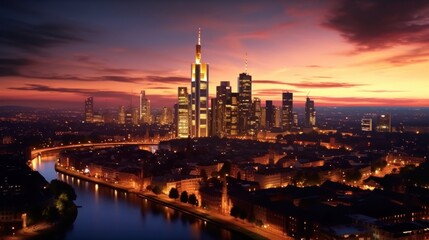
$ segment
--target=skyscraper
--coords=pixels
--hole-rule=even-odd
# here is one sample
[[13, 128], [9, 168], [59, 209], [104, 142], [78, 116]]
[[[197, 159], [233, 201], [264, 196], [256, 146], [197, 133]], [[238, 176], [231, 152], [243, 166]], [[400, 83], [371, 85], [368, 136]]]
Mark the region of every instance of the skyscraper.
[[93, 106], [93, 97], [88, 97], [85, 101], [85, 122], [93, 122], [94, 115]]
[[136, 107], [130, 109], [132, 117], [132, 125], [138, 125], [139, 123], [139, 109]]
[[310, 100], [310, 98], [308, 97], [306, 98], [305, 109], [305, 119], [304, 123], [306, 127], [312, 127], [316, 125], [316, 112], [314, 106], [314, 100]]
[[125, 124], [126, 122], [126, 115], [125, 106], [120, 106], [118, 114], [118, 124]]
[[391, 115], [389, 114], [383, 114], [379, 115], [376, 129], [378, 133], [379, 132], [391, 132]]
[[212, 100], [212, 134], [220, 137], [224, 137], [227, 133], [226, 128], [227, 123], [231, 119], [227, 117], [226, 112], [226, 106], [227, 102], [231, 97], [231, 87], [229, 81], [221, 81], [220, 85], [216, 87], [216, 98]]
[[282, 94], [282, 128], [284, 131], [288, 131], [291, 130], [293, 123], [293, 93], [285, 92], [283, 93]]
[[178, 138], [186, 138], [190, 135], [189, 118], [189, 99], [188, 92], [186, 87], [179, 87], [178, 90], [178, 113], [177, 134]]
[[191, 107], [191, 114], [192, 118], [191, 125], [191, 137], [208, 137], [208, 103], [209, 91], [208, 87], [209, 83], [209, 68], [208, 64], [201, 63], [201, 40], [200, 29], [198, 32], [198, 41], [196, 47], [196, 57], [195, 62], [191, 66]]
[[363, 118], [361, 121], [361, 130], [364, 131], [372, 131], [372, 118]]
[[226, 106], [226, 114], [225, 114], [227, 119], [226, 122], [226, 131], [228, 136], [237, 136], [238, 134], [238, 108], [239, 100], [238, 102], [239, 94], [237, 93], [231, 93], [231, 97], [227, 99]]
[[266, 125], [265, 123], [266, 129], [270, 130], [271, 128], [275, 127], [275, 107], [272, 100], [266, 100], [265, 109], [266, 117], [265, 115], [266, 121]]
[[237, 87], [238, 86], [239, 101], [238, 116], [239, 118], [238, 123], [239, 133], [242, 134], [247, 134], [248, 130], [248, 123], [250, 119], [251, 115], [252, 97], [252, 77], [245, 72], [246, 73], [243, 73], [239, 74]]
[[142, 90], [140, 94], [140, 121], [143, 123], [151, 124], [151, 115], [150, 104], [150, 100], [146, 98], [144, 89]]
[[253, 100], [251, 114], [252, 112], [249, 123], [249, 130], [248, 132], [251, 136], [256, 137], [258, 132], [261, 127], [262, 110], [261, 107], [261, 101], [260, 99], [255, 97]]
[[173, 108], [169, 107], [163, 107], [161, 110], [161, 112], [159, 122], [162, 125], [172, 124], [173, 122]]

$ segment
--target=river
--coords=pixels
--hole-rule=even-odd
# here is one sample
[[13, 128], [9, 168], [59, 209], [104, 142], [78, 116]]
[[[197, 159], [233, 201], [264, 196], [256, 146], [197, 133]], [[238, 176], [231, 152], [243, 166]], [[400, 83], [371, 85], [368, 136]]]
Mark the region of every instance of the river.
[[72, 185], [76, 191], [77, 197], [76, 204], [80, 206], [77, 218], [73, 225], [66, 232], [54, 237], [57, 239], [65, 239], [69, 240], [76, 239], [209, 239], [250, 239], [242, 234], [224, 229], [216, 225], [164, 206], [141, 198], [135, 195], [101, 186], [56, 172], [54, 168], [55, 163], [58, 156], [55, 154], [50, 154], [34, 159], [32, 163], [33, 169], [38, 171], [44, 176], [47, 181], [54, 179], [60, 179]]

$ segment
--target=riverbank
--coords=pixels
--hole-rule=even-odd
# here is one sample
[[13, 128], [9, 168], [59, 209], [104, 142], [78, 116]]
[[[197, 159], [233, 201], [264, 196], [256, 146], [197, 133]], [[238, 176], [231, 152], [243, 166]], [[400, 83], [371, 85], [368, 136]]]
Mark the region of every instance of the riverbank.
[[202, 208], [193, 206], [189, 204], [185, 204], [177, 200], [170, 199], [167, 195], [164, 194], [156, 195], [150, 191], [143, 191], [145, 192], [138, 191], [133, 188], [122, 186], [119, 184], [111, 183], [98, 178], [91, 177], [65, 168], [57, 165], [55, 165], [55, 170], [61, 173], [83, 180], [109, 187], [114, 189], [136, 194], [140, 197], [190, 215], [194, 217], [213, 224], [225, 229], [243, 234], [253, 239], [293, 239], [289, 237], [278, 233], [272, 232], [264, 228], [255, 226], [255, 225], [244, 220], [234, 218], [228, 215], [224, 215], [217, 212], [209, 211]]
[[82, 174], [72, 170], [67, 169], [58, 165], [59, 164], [55, 164], [55, 170], [58, 172], [84, 180], [90, 182], [98, 184], [118, 190], [128, 192], [136, 192], [133, 188], [129, 187], [122, 186], [119, 184], [108, 182], [102, 179], [92, 177]]
[[42, 222], [33, 225], [26, 228], [21, 229], [16, 232], [15, 235], [11, 236], [4, 236], [4, 238], [0, 238], [0, 239], [9, 240], [16, 240], [33, 239], [39, 237], [41, 237], [50, 232], [54, 231], [55, 226], [52, 224], [46, 222]]

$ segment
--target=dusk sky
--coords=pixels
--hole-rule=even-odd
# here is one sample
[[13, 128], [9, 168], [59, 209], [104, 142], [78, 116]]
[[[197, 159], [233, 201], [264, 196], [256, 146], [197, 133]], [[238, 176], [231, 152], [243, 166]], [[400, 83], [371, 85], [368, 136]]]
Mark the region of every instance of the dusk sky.
[[215, 96], [215, 87], [222, 81], [230, 81], [235, 92], [238, 74], [245, 71], [246, 52], [248, 61], [248, 72], [253, 78], [253, 96], [266, 100], [280, 101], [282, 91], [294, 92], [294, 105], [300, 107], [308, 94], [318, 106], [429, 106], [429, 0], [333, 1], [195, 1], [191, 0], [175, 1], [19, 1], [3, 0], [0, 4], [0, 105], [11, 105], [53, 107], [83, 107], [85, 98], [93, 95], [95, 107], [129, 105], [131, 101], [137, 106], [139, 92], [144, 89], [153, 107], [172, 106], [177, 100], [177, 86], [190, 87], [191, 63], [195, 61], [195, 50], [198, 28], [201, 28], [202, 61], [210, 65], [210, 96]]

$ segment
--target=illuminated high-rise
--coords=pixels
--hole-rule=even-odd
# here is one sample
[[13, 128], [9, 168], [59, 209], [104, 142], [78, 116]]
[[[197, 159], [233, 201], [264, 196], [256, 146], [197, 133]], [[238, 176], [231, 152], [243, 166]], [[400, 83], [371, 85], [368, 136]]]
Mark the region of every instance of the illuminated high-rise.
[[391, 115], [389, 114], [382, 114], [378, 116], [377, 126], [376, 128], [377, 132], [391, 132]]
[[249, 135], [253, 136], [253, 137], [257, 136], [257, 134], [260, 128], [261, 128], [262, 114], [261, 101], [259, 98], [255, 97], [253, 100], [252, 107], [252, 111], [251, 109], [252, 114], [250, 118], [249, 125], [249, 129], [248, 131]]
[[247, 74], [247, 72], [239, 74], [237, 87], [238, 85], [239, 102], [238, 115], [239, 119], [238, 122], [239, 133], [242, 134], [247, 134], [247, 133], [249, 129], [248, 124], [250, 120], [251, 115], [252, 99], [252, 79], [251, 75]]
[[281, 119], [282, 124], [282, 128], [284, 131], [288, 131], [291, 130], [293, 123], [293, 93], [285, 92], [283, 93], [282, 94], [282, 121]]
[[361, 121], [361, 130], [364, 131], [372, 131], [372, 118], [363, 118]]
[[162, 110], [160, 118], [160, 124], [163, 125], [172, 124], [173, 122], [173, 108], [169, 107], [163, 107]]
[[138, 125], [139, 123], [139, 109], [135, 107], [130, 109], [132, 117], [132, 125]]
[[237, 93], [231, 93], [231, 97], [227, 99], [226, 106], [226, 131], [228, 136], [237, 136], [238, 134], [238, 114], [239, 94]]
[[306, 98], [305, 109], [305, 118], [304, 125], [307, 127], [314, 127], [316, 124], [316, 114], [314, 100], [312, 100], [308, 97]]
[[189, 102], [189, 98], [188, 94], [187, 87], [178, 87], [178, 106], [177, 133], [177, 137], [180, 138], [185, 138], [189, 137], [190, 133], [189, 116], [189, 108], [190, 110]]
[[93, 97], [90, 97], [85, 100], [85, 122], [93, 122], [94, 115], [93, 106]]
[[140, 109], [139, 107], [140, 113], [140, 122], [150, 124], [151, 122], [151, 113], [150, 104], [150, 100], [146, 98], [144, 89], [142, 90], [140, 94]]
[[223, 137], [227, 135], [226, 127], [227, 123], [231, 118], [227, 117], [226, 110], [227, 101], [231, 98], [231, 87], [229, 81], [221, 81], [220, 85], [216, 87], [216, 98], [212, 99], [212, 123], [211, 121], [212, 135]]
[[126, 115], [125, 106], [120, 106], [118, 114], [118, 124], [125, 124], [126, 122]]
[[191, 137], [207, 137], [209, 130], [208, 108], [209, 88], [209, 65], [201, 62], [201, 40], [200, 29], [198, 35], [198, 41], [196, 47], [196, 57], [195, 62], [191, 66], [191, 132]]

